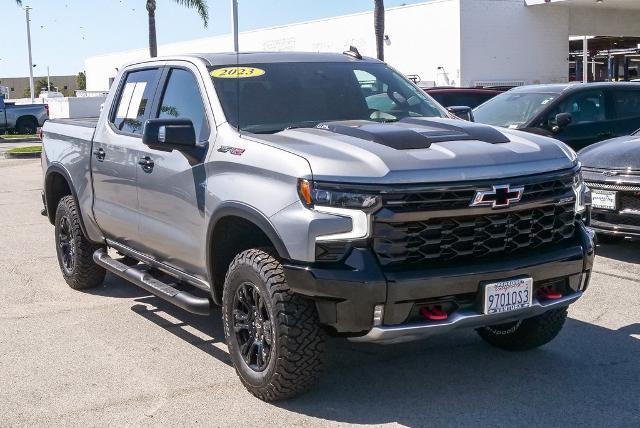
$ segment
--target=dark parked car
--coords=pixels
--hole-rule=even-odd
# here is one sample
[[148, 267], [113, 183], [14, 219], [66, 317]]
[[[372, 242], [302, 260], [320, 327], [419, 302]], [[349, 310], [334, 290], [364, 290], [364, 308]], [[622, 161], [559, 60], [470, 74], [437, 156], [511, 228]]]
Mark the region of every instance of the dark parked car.
[[583, 165], [583, 175], [592, 194], [592, 227], [604, 237], [627, 236], [640, 238], [640, 130], [630, 136], [617, 138], [598, 143], [579, 151], [579, 158]]
[[494, 89], [476, 88], [457, 88], [453, 87], [447, 88], [439, 87], [425, 88], [420, 88], [428, 94], [444, 107], [459, 106], [467, 106], [471, 108], [475, 108], [490, 99], [502, 93], [502, 91]]
[[477, 122], [510, 128], [523, 130], [556, 138], [566, 143], [577, 150], [597, 142], [619, 136], [629, 135], [640, 127], [640, 83], [614, 83], [565, 84], [535, 85], [515, 88], [488, 101], [474, 110], [474, 117]]

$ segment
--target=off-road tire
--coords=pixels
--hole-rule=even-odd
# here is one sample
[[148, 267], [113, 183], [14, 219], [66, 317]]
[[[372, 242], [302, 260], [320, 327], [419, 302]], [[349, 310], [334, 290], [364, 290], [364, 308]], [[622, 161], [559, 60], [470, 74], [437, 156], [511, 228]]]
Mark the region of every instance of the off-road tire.
[[24, 117], [20, 118], [16, 124], [16, 131], [20, 134], [35, 134], [37, 131], [38, 124], [35, 118], [31, 117]]
[[[80, 213], [72, 196], [65, 196], [59, 202], [56, 210], [55, 221], [55, 237], [56, 251], [60, 268], [65, 280], [70, 287], [77, 290], [91, 288], [99, 285], [104, 281], [106, 270], [93, 262], [93, 253], [102, 246], [91, 243], [84, 235], [80, 223]], [[61, 234], [64, 228], [68, 229], [69, 244], [72, 248], [72, 252], [69, 258], [71, 265], [65, 265], [64, 252], [61, 244], [62, 240]], [[62, 224], [66, 221], [66, 226]]]
[[[306, 391], [315, 384], [323, 368], [326, 335], [319, 323], [315, 303], [291, 292], [286, 282], [281, 264], [277, 259], [262, 249], [250, 249], [238, 254], [230, 264], [224, 283], [222, 312], [225, 334], [231, 358], [237, 374], [248, 391], [258, 398], [265, 401], [274, 401], [290, 398]], [[239, 340], [234, 329], [235, 316], [234, 311], [240, 286], [253, 284], [263, 299], [263, 304], [268, 312], [271, 329], [270, 337], [272, 341], [267, 366], [261, 371], [256, 371], [249, 366], [241, 354]]]
[[499, 348], [511, 351], [524, 351], [536, 348], [546, 344], [555, 338], [562, 329], [567, 317], [567, 308], [551, 310], [538, 316], [516, 322], [493, 326], [484, 327], [477, 330], [478, 334], [487, 342], [492, 345]]

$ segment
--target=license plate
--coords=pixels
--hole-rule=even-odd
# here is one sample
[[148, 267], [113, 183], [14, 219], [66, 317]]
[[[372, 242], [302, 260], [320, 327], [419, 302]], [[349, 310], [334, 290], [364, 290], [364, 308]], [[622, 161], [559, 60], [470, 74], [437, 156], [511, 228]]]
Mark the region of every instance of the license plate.
[[493, 314], [516, 310], [531, 306], [532, 300], [532, 288], [533, 282], [532, 278], [521, 278], [489, 283], [485, 287], [484, 314]]
[[592, 204], [593, 208], [605, 209], [612, 210], [616, 210], [616, 196], [617, 192], [613, 191], [599, 190], [592, 190], [591, 194], [592, 196]]

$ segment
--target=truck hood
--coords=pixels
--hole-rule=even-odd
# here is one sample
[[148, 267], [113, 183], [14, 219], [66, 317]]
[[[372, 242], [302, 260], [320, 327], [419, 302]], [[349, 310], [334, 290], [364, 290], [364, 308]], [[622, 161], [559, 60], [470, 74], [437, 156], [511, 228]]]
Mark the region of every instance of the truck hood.
[[584, 167], [600, 169], [625, 170], [633, 170], [640, 171], [640, 135], [635, 135], [616, 138], [600, 142], [587, 147], [583, 149], [579, 152], [579, 158]]
[[369, 121], [350, 121], [325, 123], [313, 128], [290, 129], [275, 134], [254, 136], [260, 141], [304, 157], [309, 162], [314, 180], [380, 184], [431, 183], [502, 178], [534, 174], [571, 168], [577, 164], [576, 153], [563, 143], [546, 137], [452, 119], [413, 118], [390, 124], [381, 124]]

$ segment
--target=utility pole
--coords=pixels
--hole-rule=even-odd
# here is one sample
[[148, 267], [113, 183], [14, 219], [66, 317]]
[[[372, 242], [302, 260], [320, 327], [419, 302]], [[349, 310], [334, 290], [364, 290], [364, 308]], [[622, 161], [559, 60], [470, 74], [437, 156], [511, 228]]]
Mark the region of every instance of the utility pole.
[[231, 17], [231, 21], [233, 37], [234, 52], [239, 52], [238, 29], [238, 0], [231, 0], [231, 6], [232, 12]]
[[26, 20], [27, 33], [28, 49], [29, 62], [30, 84], [30, 92], [31, 102], [33, 105], [35, 96], [34, 85], [33, 71], [32, 56], [31, 46], [30, 23], [30, 16], [29, 18], [31, 7], [29, 6], [25, 6]]
[[47, 66], [47, 92], [49, 92], [51, 87], [50, 81], [50, 77], [49, 66]]
[[583, 41], [583, 79], [582, 77], [583, 83], [588, 83], [588, 74], [589, 70], [588, 55], [588, 36], [584, 36]]

